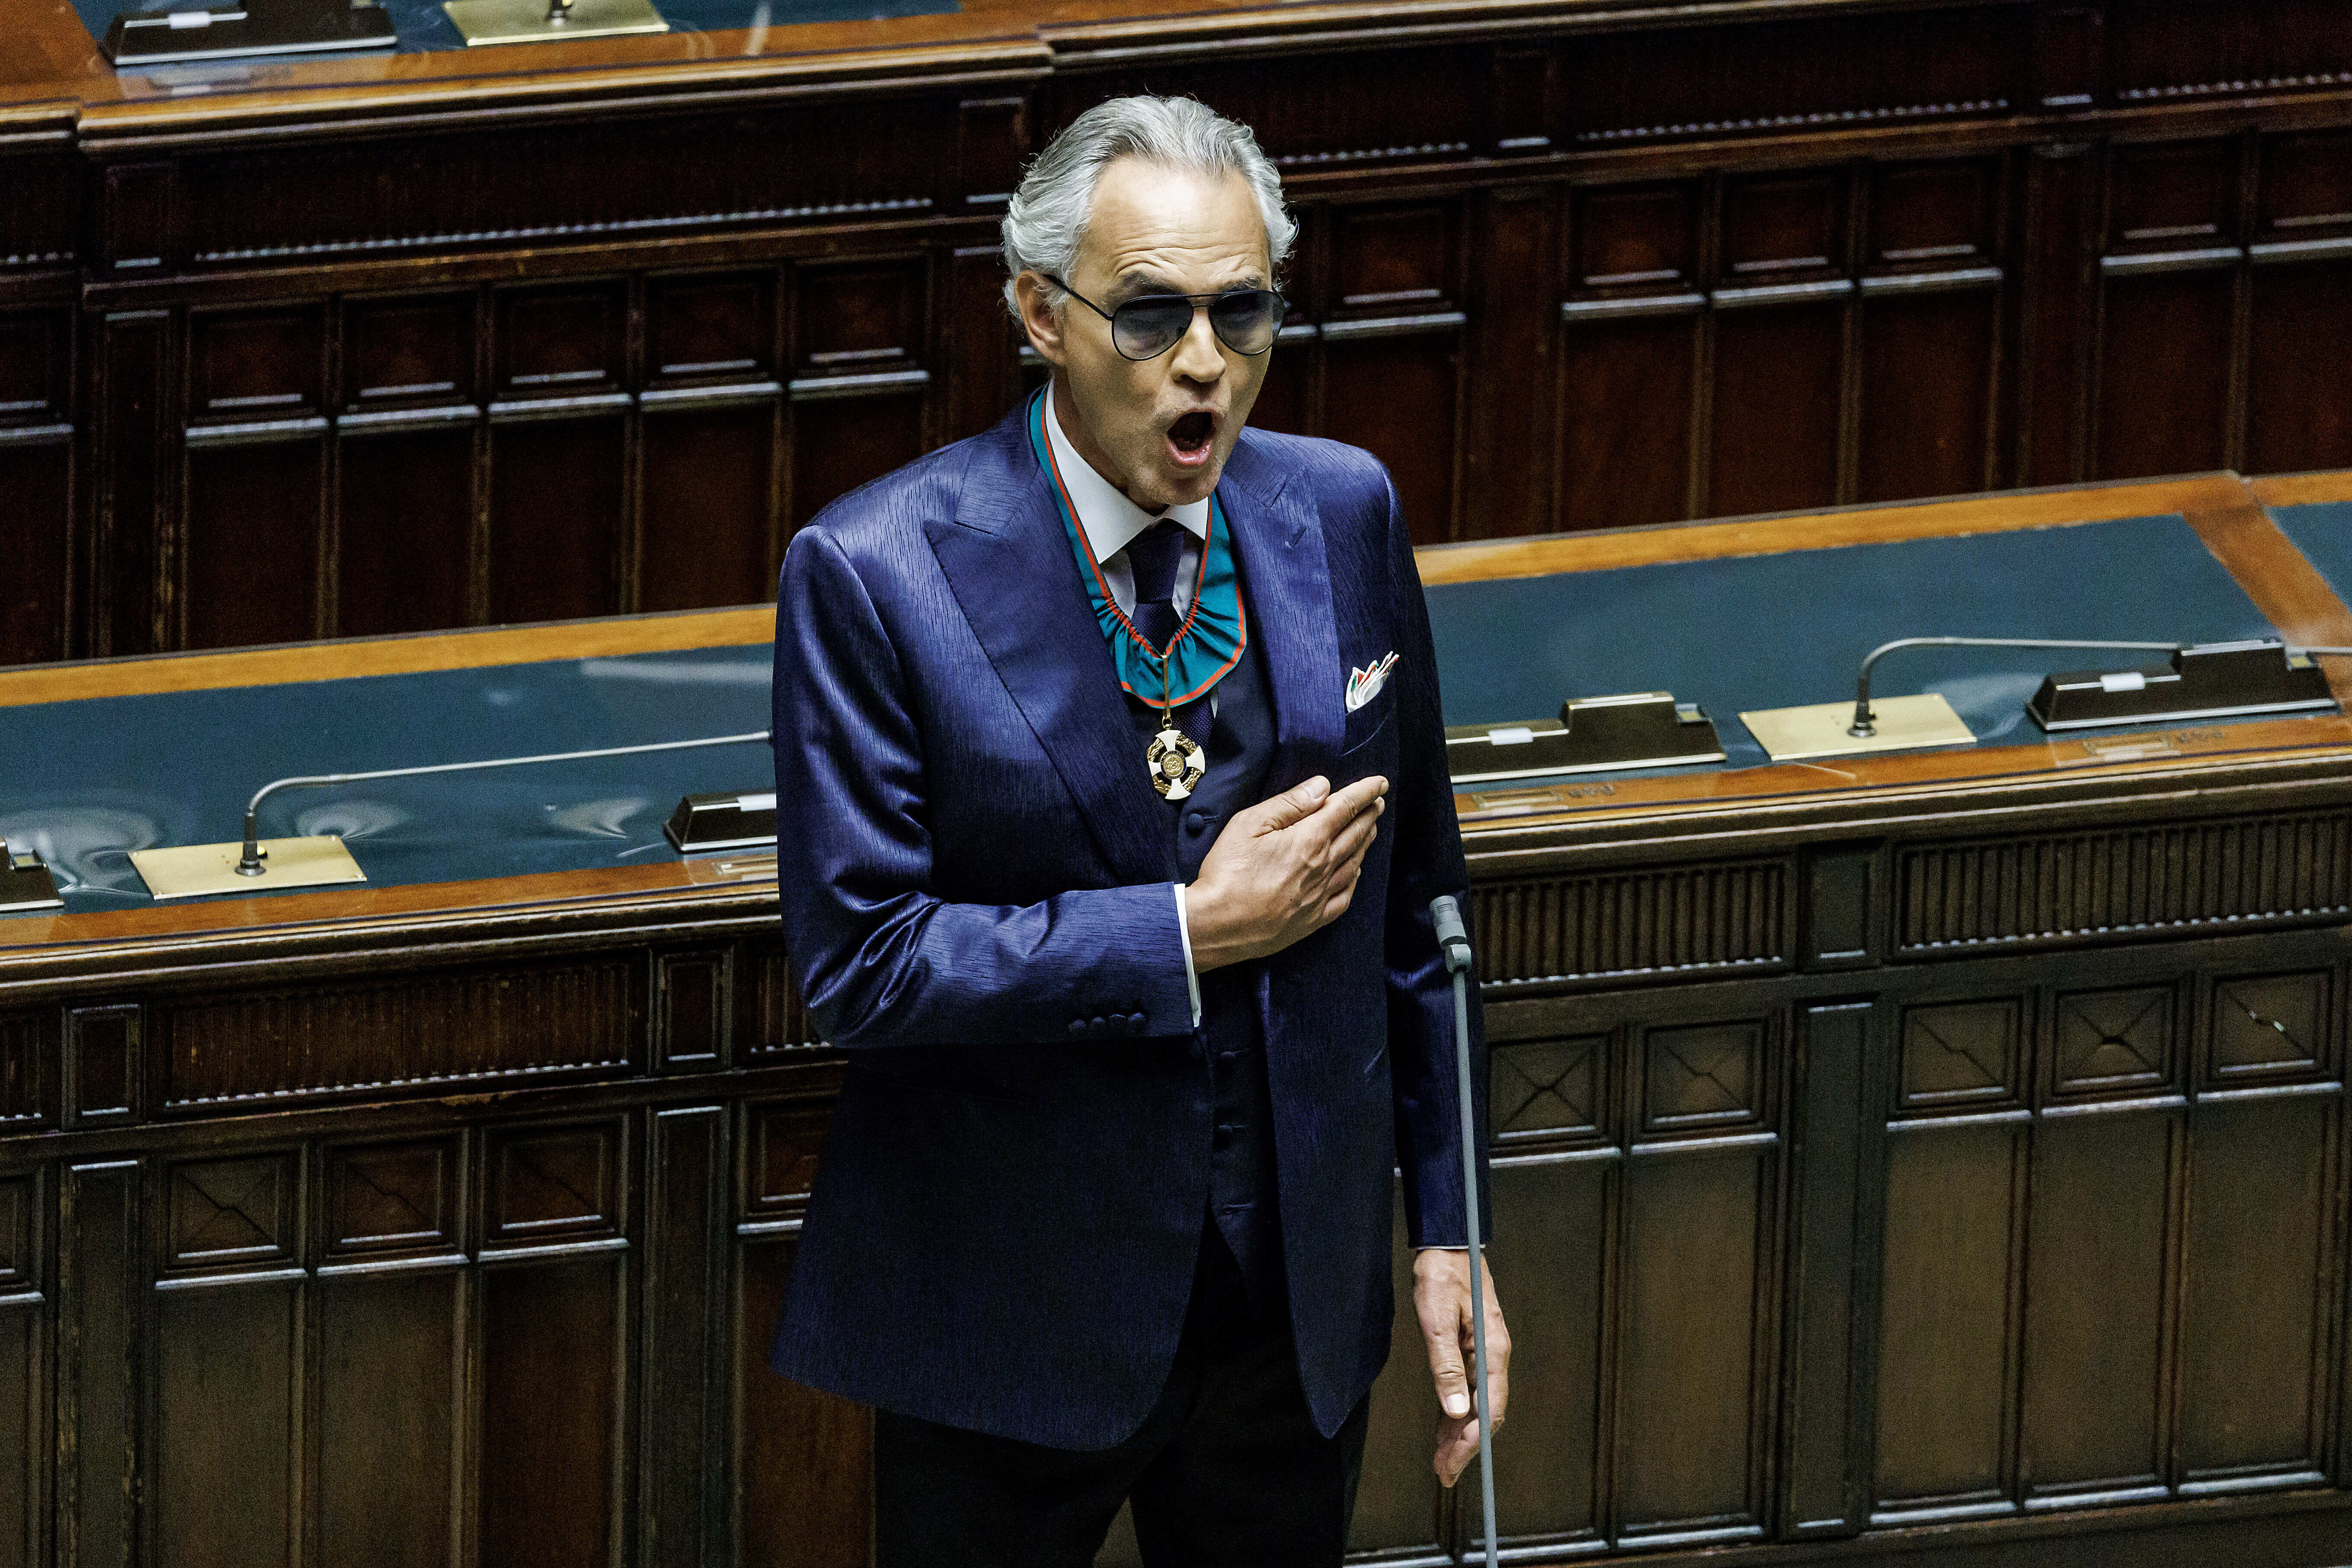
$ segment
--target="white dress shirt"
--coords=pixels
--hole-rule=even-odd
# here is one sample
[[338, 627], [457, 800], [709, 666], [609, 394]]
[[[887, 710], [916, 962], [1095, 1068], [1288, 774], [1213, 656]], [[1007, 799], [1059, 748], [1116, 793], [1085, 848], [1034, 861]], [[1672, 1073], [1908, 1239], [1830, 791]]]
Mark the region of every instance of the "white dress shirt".
[[[1180, 619], [1189, 612], [1192, 590], [1207, 531], [1210, 505], [1208, 499], [1172, 507], [1159, 514], [1145, 511], [1095, 469], [1076, 449], [1060, 426], [1050, 387], [1045, 400], [1044, 423], [1051, 451], [1076, 514], [1075, 521], [1120, 613], [1132, 614], [1135, 599], [1132, 571], [1124, 552], [1131, 541], [1163, 517], [1171, 519], [1186, 531], [1171, 601]], [[1199, 1026], [1202, 1003], [1190, 941], [1184, 884], [1178, 882], [1173, 887], [1193, 1024]]]

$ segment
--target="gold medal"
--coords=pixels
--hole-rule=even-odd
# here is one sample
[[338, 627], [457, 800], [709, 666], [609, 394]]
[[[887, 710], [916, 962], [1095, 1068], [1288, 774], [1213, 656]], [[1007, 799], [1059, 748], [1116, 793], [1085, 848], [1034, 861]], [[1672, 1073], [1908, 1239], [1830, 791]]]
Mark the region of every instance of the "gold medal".
[[1148, 744], [1146, 761], [1154, 787], [1164, 798], [1177, 802], [1187, 798], [1205, 775], [1205, 763], [1201, 746], [1174, 725], [1169, 700], [1169, 678], [1173, 647], [1161, 658], [1162, 679], [1162, 727]]
[[1154, 788], [1164, 797], [1172, 801], [1186, 799], [1205, 774], [1201, 746], [1171, 723], [1167, 723], [1152, 739], [1146, 752]]

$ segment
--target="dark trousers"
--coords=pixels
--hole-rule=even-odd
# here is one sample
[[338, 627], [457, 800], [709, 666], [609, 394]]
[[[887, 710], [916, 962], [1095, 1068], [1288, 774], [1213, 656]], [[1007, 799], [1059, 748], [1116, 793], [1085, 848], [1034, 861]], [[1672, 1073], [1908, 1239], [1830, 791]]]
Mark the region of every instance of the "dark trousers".
[[1090, 1568], [1123, 1500], [1129, 1501], [1141, 1554], [1149, 1568], [1202, 1568], [1230, 1563], [1307, 1568], [1340, 1563], [1365, 1443], [1366, 1406], [1362, 1402], [1331, 1438], [1318, 1433], [1305, 1401], [1286, 1320], [1267, 1322], [1255, 1312], [1240, 1269], [1215, 1224], [1209, 1224], [1179, 1347], [1163, 1394], [1139, 1430], [1115, 1448], [1091, 1453], [1054, 1448], [877, 1412], [877, 1568]]

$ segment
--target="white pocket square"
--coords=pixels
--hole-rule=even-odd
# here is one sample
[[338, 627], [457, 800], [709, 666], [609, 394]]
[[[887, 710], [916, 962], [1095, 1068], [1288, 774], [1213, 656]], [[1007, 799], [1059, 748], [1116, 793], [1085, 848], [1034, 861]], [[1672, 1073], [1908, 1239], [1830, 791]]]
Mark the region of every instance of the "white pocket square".
[[1397, 654], [1392, 651], [1369, 668], [1351, 668], [1345, 694], [1345, 709], [1350, 712], [1360, 709], [1379, 694], [1397, 660]]

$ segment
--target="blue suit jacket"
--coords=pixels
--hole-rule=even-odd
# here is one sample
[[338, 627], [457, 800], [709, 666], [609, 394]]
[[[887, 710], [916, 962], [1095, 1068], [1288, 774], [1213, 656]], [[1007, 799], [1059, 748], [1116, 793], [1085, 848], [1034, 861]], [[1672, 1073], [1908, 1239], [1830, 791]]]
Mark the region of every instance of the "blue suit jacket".
[[[914, 1416], [1066, 1448], [1107, 1448], [1135, 1430], [1159, 1396], [1178, 1342], [1206, 1214], [1213, 1119], [1173, 903], [1176, 844], [1019, 410], [988, 433], [944, 448], [835, 502], [793, 539], [781, 574], [774, 685], [780, 893], [790, 962], [816, 1023], [849, 1060], [788, 1287], [772, 1364], [793, 1379]], [[1338, 784], [1380, 773], [1392, 788], [1349, 912], [1254, 969], [1271, 1088], [1282, 1234], [1302, 1384], [1319, 1426], [1334, 1432], [1379, 1372], [1391, 1339], [1391, 1168], [1401, 1161], [1410, 1237], [1416, 1246], [1464, 1241], [1451, 994], [1427, 914], [1433, 896], [1465, 889], [1424, 604], [1394, 489], [1375, 458], [1340, 444], [1244, 430], [1220, 483], [1239, 556], [1249, 636], [1262, 647], [1279, 731], [1268, 794], [1322, 773]], [[1356, 712], [1344, 710], [1347, 675], [1396, 651], [1386, 689]], [[1483, 1126], [1483, 1040], [1474, 1053]]]

